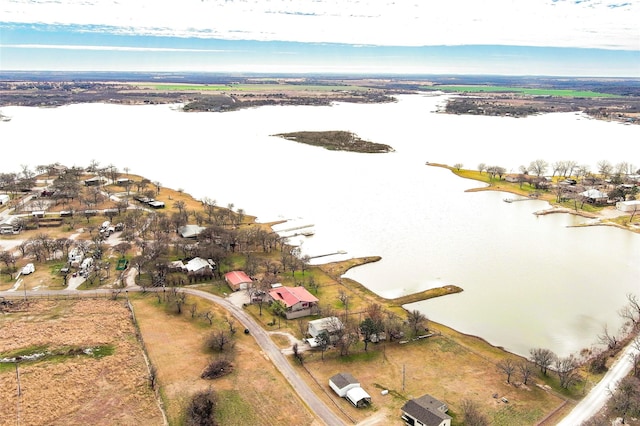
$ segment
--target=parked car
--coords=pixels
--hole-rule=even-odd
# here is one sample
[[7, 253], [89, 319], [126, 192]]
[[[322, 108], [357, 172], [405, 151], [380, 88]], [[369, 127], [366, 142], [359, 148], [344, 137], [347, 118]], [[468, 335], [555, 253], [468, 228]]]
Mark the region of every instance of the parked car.
[[29, 263], [23, 267], [21, 274], [23, 275], [27, 275], [32, 273], [35, 272], [35, 267], [33, 263]]

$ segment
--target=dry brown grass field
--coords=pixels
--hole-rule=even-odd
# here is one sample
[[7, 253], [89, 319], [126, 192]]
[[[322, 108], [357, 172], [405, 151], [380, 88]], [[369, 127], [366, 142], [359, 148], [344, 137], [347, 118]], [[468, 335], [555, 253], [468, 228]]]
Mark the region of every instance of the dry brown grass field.
[[[59, 354], [43, 360], [19, 362], [20, 395], [18, 396], [18, 381], [14, 363], [0, 363], [0, 425], [163, 425], [163, 418], [153, 392], [148, 383], [148, 370], [128, 311], [123, 301], [88, 299], [84, 300], [30, 301], [26, 304], [17, 303], [12, 310], [0, 316], [0, 358], [10, 357], [48, 350]], [[90, 356], [78, 353], [78, 349], [104, 347], [104, 356]]]
[[[221, 425], [242, 425], [249, 424], [272, 425], [315, 425], [319, 424], [272, 363], [262, 352], [252, 336], [247, 336], [240, 330], [235, 335], [233, 349], [222, 354], [207, 352], [204, 347], [205, 338], [213, 329], [209, 323], [201, 319], [192, 319], [189, 312], [179, 316], [166, 311], [159, 305], [155, 296], [134, 298], [133, 303], [136, 315], [151, 361], [157, 369], [157, 376], [170, 424], [181, 424], [184, 407], [191, 395], [210, 386], [217, 393], [219, 400], [217, 417]], [[229, 356], [235, 368], [231, 374], [214, 380], [201, 379], [200, 375], [207, 364], [213, 359], [220, 356]], [[211, 311], [215, 316], [213, 327], [219, 326], [226, 313], [224, 309], [189, 296], [188, 304], [197, 303], [197, 312]]]

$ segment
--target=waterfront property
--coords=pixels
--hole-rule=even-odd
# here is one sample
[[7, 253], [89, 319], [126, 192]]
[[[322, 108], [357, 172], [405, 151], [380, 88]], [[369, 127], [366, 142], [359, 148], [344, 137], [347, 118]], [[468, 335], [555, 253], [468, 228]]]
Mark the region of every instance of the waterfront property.
[[318, 304], [319, 300], [311, 294], [302, 286], [290, 287], [281, 286], [271, 289], [268, 293], [271, 300], [282, 302], [286, 308], [285, 315], [287, 319], [293, 319], [315, 314], [318, 312]]

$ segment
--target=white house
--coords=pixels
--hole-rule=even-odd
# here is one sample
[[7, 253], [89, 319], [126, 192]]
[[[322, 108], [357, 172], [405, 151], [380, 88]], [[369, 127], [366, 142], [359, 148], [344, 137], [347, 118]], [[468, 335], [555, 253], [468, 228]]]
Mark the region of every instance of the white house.
[[213, 271], [215, 263], [211, 260], [206, 260], [200, 257], [196, 257], [187, 262], [184, 266], [187, 272], [191, 272], [195, 273], [202, 272], [208, 270]]
[[10, 199], [9, 195], [5, 194], [0, 194], [0, 205], [4, 205], [8, 203], [10, 200]]
[[84, 258], [84, 254], [79, 248], [75, 247], [73, 249], [69, 251], [68, 256], [68, 260], [71, 265], [71, 266], [78, 267], [83, 260]]
[[19, 217], [15, 216], [7, 216], [4, 220], [0, 221], [0, 234], [12, 234], [17, 233], [20, 229]]

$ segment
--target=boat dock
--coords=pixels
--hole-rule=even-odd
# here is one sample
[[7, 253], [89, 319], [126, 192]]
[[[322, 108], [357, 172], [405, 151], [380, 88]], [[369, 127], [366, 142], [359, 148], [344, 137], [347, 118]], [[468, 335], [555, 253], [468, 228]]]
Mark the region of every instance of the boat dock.
[[314, 259], [318, 258], [331, 256], [336, 255], [342, 255], [347, 254], [347, 252], [343, 250], [338, 250], [338, 251], [325, 254], [310, 256], [309, 259]]
[[534, 198], [506, 198], [502, 201], [509, 203], [520, 201], [525, 201], [534, 200]]

